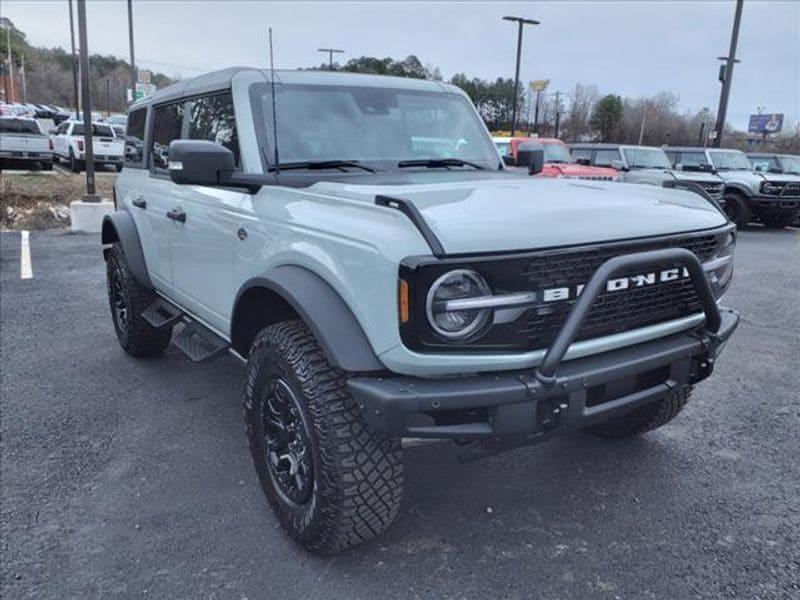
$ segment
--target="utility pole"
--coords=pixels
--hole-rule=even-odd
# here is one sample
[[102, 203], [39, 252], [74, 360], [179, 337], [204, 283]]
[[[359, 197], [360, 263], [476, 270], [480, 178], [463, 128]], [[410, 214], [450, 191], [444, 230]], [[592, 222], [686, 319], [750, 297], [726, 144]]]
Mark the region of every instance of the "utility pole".
[[75, 45], [75, 40], [73, 14], [73, 5], [72, 0], [67, 0], [69, 7], [70, 30], [71, 48], [71, 60], [73, 83], [73, 104], [75, 108], [75, 114], [78, 115], [80, 107], [79, 106], [78, 78], [77, 61]]
[[321, 48], [317, 50], [324, 53], [327, 52], [329, 56], [329, 70], [333, 72], [333, 57], [332, 59], [334, 53], [344, 53], [344, 50], [331, 48]]
[[700, 125], [698, 139], [698, 146], [702, 146], [704, 147], [706, 146], [704, 133], [705, 133], [706, 122], [702, 121]]
[[86, 195], [82, 198], [86, 202], [100, 202], [100, 197], [96, 194], [95, 181], [95, 170], [93, 148], [93, 128], [91, 110], [91, 99], [90, 90], [88, 48], [86, 18], [86, 0], [77, 0], [80, 62], [82, 98], [85, 156], [86, 178]]
[[736, 7], [729, 51], [727, 57], [718, 57], [726, 62], [724, 67], [720, 69], [720, 78], [722, 81], [722, 86], [715, 129], [715, 136], [712, 143], [713, 147], [720, 148], [726, 118], [733, 73], [734, 63], [739, 62], [736, 58], [736, 54], [743, 4], [743, 0], [736, 0]]
[[560, 91], [556, 91], [554, 100], [555, 112], [554, 137], [558, 138], [559, 134], [560, 122], [560, 114], [561, 110], [560, 103]]
[[21, 59], [21, 66], [20, 70], [22, 83], [23, 103], [27, 103], [28, 100], [27, 95], [26, 72], [25, 67], [24, 53], [21, 53], [20, 57]]
[[541, 93], [541, 90], [537, 90], [536, 95], [535, 107], [534, 114], [534, 125], [533, 127], [534, 131], [538, 136], [539, 131], [539, 127], [538, 123], [539, 117], [539, 105]]
[[649, 104], [645, 102], [644, 107], [643, 116], [641, 124], [638, 142], [638, 145], [641, 146], [643, 142], [643, 138], [647, 116], [648, 108]]
[[519, 92], [519, 75], [521, 59], [521, 52], [523, 32], [523, 27], [525, 24], [534, 25], [539, 25], [540, 21], [509, 16], [504, 16], [503, 20], [518, 23], [518, 32], [515, 75], [514, 92], [512, 107], [511, 137], [515, 137], [517, 121], [517, 108]]
[[13, 67], [10, 39], [10, 22], [8, 20], [6, 29], [7, 45], [7, 59], [8, 67], [7, 71], [9, 79], [10, 85], [10, 99], [6, 102], [14, 102], [14, 90]]
[[110, 80], [108, 77], [105, 79], [106, 87], [106, 111], [108, 117], [111, 113], [110, 108]]
[[135, 64], [134, 46], [133, 25], [132, 0], [127, 0], [129, 37], [130, 56], [131, 74], [131, 96], [134, 101], [135, 99], [136, 84], [138, 79], [137, 70]]

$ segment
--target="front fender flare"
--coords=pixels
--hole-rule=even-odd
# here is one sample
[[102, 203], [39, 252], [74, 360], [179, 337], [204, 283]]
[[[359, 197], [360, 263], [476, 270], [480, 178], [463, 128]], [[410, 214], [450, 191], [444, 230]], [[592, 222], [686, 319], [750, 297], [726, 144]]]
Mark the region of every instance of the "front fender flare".
[[[102, 244], [112, 244], [118, 242], [121, 246], [132, 274], [138, 283], [150, 290], [154, 287], [149, 277], [140, 238], [134, 220], [128, 212], [123, 210], [118, 210], [103, 217], [101, 238]], [[104, 258], [108, 251], [104, 250]]]
[[746, 198], [752, 198], [754, 194], [748, 187], [742, 184], [736, 183], [724, 183], [724, 189], [726, 193], [732, 190], [741, 194]]
[[308, 269], [293, 264], [272, 268], [262, 275], [248, 280], [238, 291], [231, 322], [232, 328], [232, 338], [236, 340], [236, 311], [241, 297], [249, 290], [255, 287], [265, 288], [277, 294], [287, 302], [309, 327], [333, 366], [352, 372], [378, 371], [387, 369], [378, 359], [364, 331], [347, 304], [329, 283]]

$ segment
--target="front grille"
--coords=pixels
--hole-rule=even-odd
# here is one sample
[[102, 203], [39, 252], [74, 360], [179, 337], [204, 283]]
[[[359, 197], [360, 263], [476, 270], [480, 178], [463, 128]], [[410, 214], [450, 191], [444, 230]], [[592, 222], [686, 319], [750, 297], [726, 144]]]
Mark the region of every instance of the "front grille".
[[[622, 332], [690, 315], [701, 311], [702, 307], [690, 279], [682, 278], [674, 281], [600, 294], [577, 336], [579, 340]], [[599, 246], [591, 249], [566, 250], [561, 253], [545, 255], [530, 260], [525, 268], [524, 274], [530, 290], [564, 287], [573, 290], [579, 285], [586, 283], [603, 262], [618, 255], [667, 248], [680, 247], [692, 250], [703, 263], [712, 257], [724, 238], [718, 234], [695, 237], [620, 245]], [[558, 334], [575, 302], [574, 298], [529, 309], [518, 321], [518, 334], [525, 337], [531, 349], [549, 346]], [[619, 276], [642, 274], [640, 269]], [[674, 265], [666, 264], [659, 268], [668, 268]], [[646, 272], [659, 271], [657, 267]]]

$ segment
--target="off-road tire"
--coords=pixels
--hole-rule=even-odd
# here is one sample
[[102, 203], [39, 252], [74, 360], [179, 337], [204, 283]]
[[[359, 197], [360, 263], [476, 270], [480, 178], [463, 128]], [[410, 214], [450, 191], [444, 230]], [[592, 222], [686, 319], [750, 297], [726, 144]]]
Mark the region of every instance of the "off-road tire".
[[[390, 525], [397, 515], [401, 499], [404, 475], [400, 439], [378, 435], [370, 431], [355, 401], [346, 388], [346, 373], [332, 367], [307, 326], [301, 320], [291, 320], [268, 326], [256, 336], [249, 353], [243, 404], [247, 435], [253, 462], [263, 490], [278, 520], [288, 535], [310, 552], [322, 554], [333, 554], [376, 537]], [[275, 410], [267, 402], [275, 402], [275, 385], [288, 385], [299, 410], [311, 461], [310, 491], [304, 502], [293, 502], [284, 493], [267, 456], [268, 442], [266, 438], [265, 411]]]
[[[131, 272], [124, 253], [120, 245], [116, 242], [110, 249], [107, 259], [107, 284], [110, 309], [114, 326], [120, 345], [127, 353], [137, 357], [160, 355], [170, 343], [172, 328], [156, 329], [141, 317], [141, 312], [157, 299], [156, 293], [138, 284]], [[127, 318], [121, 319], [116, 302], [119, 295], [123, 300]], [[119, 289], [115, 291], [115, 278], [119, 278]]]
[[673, 420], [682, 410], [689, 400], [692, 388], [687, 386], [674, 391], [666, 397], [651, 404], [646, 405], [626, 414], [587, 428], [586, 431], [597, 436], [607, 438], [623, 438], [635, 436], [657, 429]]
[[797, 217], [793, 214], [780, 215], [764, 216], [760, 217], [760, 220], [766, 228], [773, 229], [782, 229], [795, 221]]
[[724, 193], [725, 211], [729, 219], [736, 224], [737, 228], [742, 229], [752, 220], [752, 211], [746, 198], [741, 194], [734, 191]]

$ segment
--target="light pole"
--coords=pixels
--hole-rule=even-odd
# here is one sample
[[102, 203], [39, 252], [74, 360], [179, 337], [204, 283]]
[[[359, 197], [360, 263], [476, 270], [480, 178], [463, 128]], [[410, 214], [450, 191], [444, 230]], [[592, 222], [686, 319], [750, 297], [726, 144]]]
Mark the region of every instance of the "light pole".
[[132, 0], [127, 0], [129, 37], [130, 56], [131, 74], [131, 96], [132, 100], [135, 100], [136, 83], [138, 78], [135, 64], [134, 47], [133, 25], [132, 4]]
[[514, 94], [512, 105], [511, 137], [514, 137], [516, 130], [517, 110], [519, 87], [519, 73], [520, 69], [523, 28], [524, 24], [535, 25], [539, 25], [540, 21], [509, 16], [504, 16], [503, 20], [518, 23], [518, 34], [517, 47], [515, 75]]
[[78, 85], [77, 62], [75, 46], [75, 39], [72, 0], [67, 0], [69, 7], [70, 30], [71, 50], [71, 60], [73, 84], [73, 104], [75, 108], [76, 117], [80, 111], [78, 96]]
[[86, 179], [87, 194], [82, 198], [86, 202], [100, 202], [100, 198], [96, 195], [95, 182], [95, 170], [93, 148], [93, 128], [91, 112], [90, 82], [86, 18], [86, 0], [77, 0], [78, 15], [79, 45], [81, 81], [81, 94], [83, 115]]
[[725, 123], [733, 72], [734, 64], [739, 62], [736, 58], [736, 54], [743, 4], [743, 0], [737, 0], [730, 45], [728, 55], [719, 59], [725, 61], [725, 65], [720, 68], [720, 79], [722, 82], [722, 86], [715, 129], [715, 136], [712, 143], [712, 147], [719, 148], [721, 144], [722, 136]]
[[334, 53], [344, 53], [344, 50], [331, 48], [321, 48], [317, 50], [320, 52], [327, 52], [329, 56], [329, 70], [332, 71], [333, 69], [333, 60], [332, 58]]

